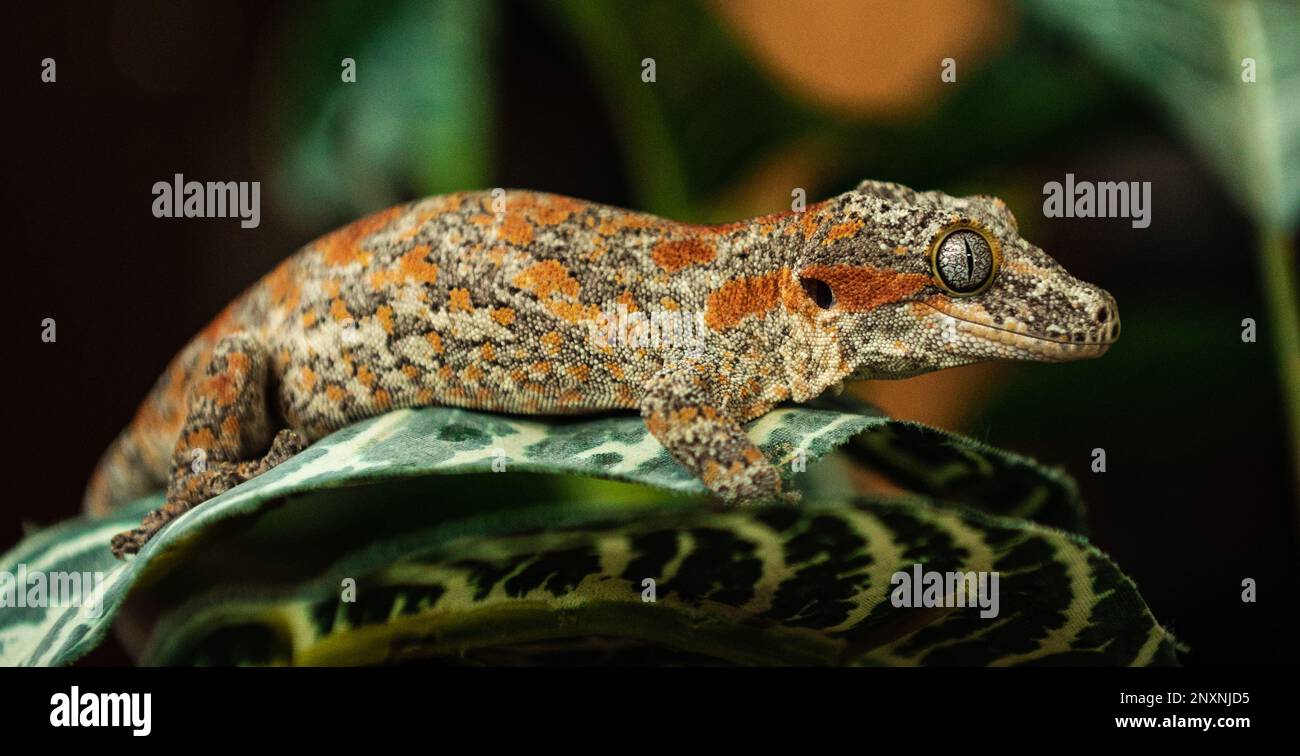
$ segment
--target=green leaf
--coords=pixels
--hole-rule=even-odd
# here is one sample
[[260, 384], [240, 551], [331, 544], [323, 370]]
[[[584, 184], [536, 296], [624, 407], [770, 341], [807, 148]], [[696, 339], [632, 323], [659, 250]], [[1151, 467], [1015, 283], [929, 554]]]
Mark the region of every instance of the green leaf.
[[[304, 226], [319, 228], [416, 197], [487, 186], [491, 173], [491, 133], [494, 6], [474, 0], [402, 0], [393, 3], [365, 4], [330, 2], [328, 11], [295, 19], [272, 67], [273, 106], [270, 121], [276, 144], [275, 166], [277, 195]], [[348, 57], [356, 62], [356, 83], [343, 82], [341, 61]]]
[[[555, 525], [512, 535], [452, 537], [444, 530], [421, 534], [419, 546], [397, 556], [368, 552], [348, 558], [316, 579], [285, 592], [266, 585], [223, 586], [163, 618], [143, 661], [150, 664], [385, 664], [409, 662], [500, 664], [639, 662], [829, 665], [1068, 664], [1142, 665], [1176, 663], [1174, 640], [1152, 617], [1134, 586], [1109, 559], [1077, 537], [1029, 523], [929, 506], [923, 502], [870, 499], [851, 504], [753, 509], [719, 514], [695, 509], [571, 526]], [[978, 607], [900, 609], [891, 604], [891, 577], [921, 562], [927, 571], [999, 571], [997, 617], [982, 618]], [[340, 598], [347, 579], [355, 580], [355, 597]]]
[[[1287, 0], [1155, 0], [1137, 3], [1114, 0], [1029, 0], [1028, 7], [1047, 21], [1075, 35], [1113, 67], [1145, 86], [1173, 116], [1175, 123], [1224, 178], [1243, 208], [1268, 228], [1293, 229], [1300, 218], [1300, 78], [1300, 47], [1295, 42], [1296, 29], [1300, 29], [1300, 4]], [[1244, 82], [1242, 63], [1248, 57], [1256, 62], [1256, 82]]]
[[887, 426], [855, 438], [847, 448], [847, 454], [868, 466], [875, 468], [909, 490], [935, 497], [943, 501], [961, 504], [993, 514], [1028, 520], [1077, 533], [1085, 533], [1084, 507], [1074, 481], [1062, 472], [1042, 467], [1030, 459], [994, 448], [971, 439], [916, 423], [892, 422]]
[[[194, 555], [201, 540], [219, 539], [223, 532], [215, 526], [229, 519], [274, 511], [287, 497], [325, 490], [454, 473], [492, 473], [494, 463], [505, 460], [509, 471], [556, 473], [629, 481], [683, 494], [701, 494], [704, 486], [671, 458], [635, 416], [543, 422], [444, 408], [396, 411], [341, 429], [275, 469], [196, 508], [163, 531], [128, 563], [115, 562], [106, 547], [113, 533], [135, 526], [144, 512], [161, 504], [157, 496], [138, 503], [107, 520], [78, 519], [31, 537], [0, 559], [0, 570], [16, 576], [20, 564], [30, 571], [101, 572], [104, 577], [102, 616], [91, 617], [78, 607], [40, 609], [25, 607], [0, 612], [0, 661], [11, 664], [59, 664], [75, 659], [98, 643], [129, 589], [160, 556], [165, 569]], [[885, 418], [833, 412], [786, 409], [770, 413], [748, 426], [751, 439], [787, 470], [787, 460], [801, 451], [811, 463], [854, 434], [884, 422]], [[482, 508], [482, 482], [452, 498]], [[365, 494], [341, 498], [365, 507]]]
[[[1021, 537], [1038, 542], [1036, 561], [1015, 567], [1016, 573], [1071, 574], [1066, 593], [1034, 599], [1085, 620], [1068, 626], [1106, 635], [1104, 617], [1116, 635], [1148, 627], [1135, 590], [1111, 613], [1108, 588], [1086, 596], [1080, 587], [1085, 563], [1093, 581], [1130, 585], [1111, 564], [1077, 537], [1021, 520], [991, 517], [975, 510], [1045, 515], [1056, 526], [1074, 489], [1033, 463], [959, 437], [890, 420], [861, 407], [857, 409], [779, 408], [748, 425], [749, 437], [806, 492], [807, 513], [715, 512], [700, 483], [668, 456], [635, 416], [532, 420], [444, 408], [395, 411], [342, 429], [277, 468], [202, 505], [171, 524], [129, 562], [115, 562], [106, 548], [111, 534], [133, 526], [159, 499], [141, 500], [107, 520], [78, 519], [33, 535], [0, 559], [0, 572], [101, 572], [102, 613], [94, 617], [77, 607], [8, 609], [0, 615], [0, 663], [44, 665], [70, 663], [98, 643], [133, 589], [157, 607], [193, 606], [194, 596], [210, 596], [199, 604], [215, 611], [211, 592], [228, 597], [233, 612], [259, 591], [274, 590], [300, 598], [340, 575], [372, 577], [419, 554], [465, 542], [477, 553], [513, 553], [518, 560], [530, 534], [548, 533], [578, 543], [606, 537], [634, 537], [652, 527], [688, 534], [711, 528], [736, 534], [774, 525], [765, 518], [795, 517], [809, 529], [824, 506], [828, 517], [854, 520], [833, 481], [837, 468], [818, 465], [796, 475], [799, 460], [814, 463], [854, 436], [881, 434], [879, 443], [867, 443], [883, 469], [951, 502], [861, 502], [862, 517], [892, 518], [862, 550], [863, 563], [895, 564], [903, 558], [980, 569], [1018, 551]], [[917, 649], [852, 653], [863, 663], [936, 663], [948, 657], [923, 654]], [[696, 622], [713, 609], [735, 616], [711, 600], [663, 620]], [[736, 642], [758, 655], [771, 635], [739, 629]], [[1058, 635], [1035, 653], [1056, 654], [1081, 646]], [[841, 599], [884, 612], [876, 599], [856, 594]], [[822, 590], [843, 594], [834, 581], [809, 586], [809, 597]], [[1088, 661], [1121, 662], [1120, 646]], [[1129, 649], [1133, 661], [1146, 661], [1153, 648]], [[804, 568], [773, 563], [771, 575]], [[817, 575], [827, 569], [809, 561], [807, 570]], [[773, 559], [774, 551], [760, 549], [759, 561]], [[874, 620], [888, 625], [912, 614]], [[715, 658], [744, 660], [716, 649]], [[811, 529], [803, 543], [814, 545], [818, 538]]]

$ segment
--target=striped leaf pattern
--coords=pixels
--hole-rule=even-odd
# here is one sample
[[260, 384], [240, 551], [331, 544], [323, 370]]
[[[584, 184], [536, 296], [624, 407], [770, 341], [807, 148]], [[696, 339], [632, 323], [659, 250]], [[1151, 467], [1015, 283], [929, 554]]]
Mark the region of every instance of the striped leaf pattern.
[[[928, 505], [924, 502], [865, 499], [849, 504], [710, 513], [691, 511], [527, 532], [501, 537], [465, 537], [411, 552], [368, 569], [356, 561], [288, 592], [222, 591], [196, 599], [164, 620], [145, 661], [157, 664], [381, 664], [423, 662], [470, 664], [633, 662], [639, 659], [691, 664], [905, 665], [1164, 664], [1175, 662], [1175, 642], [1150, 614], [1133, 584], [1105, 556], [1075, 536], [1029, 523]], [[999, 571], [998, 615], [983, 618], [978, 607], [899, 608], [893, 605], [891, 576], [919, 564], [929, 571]]]
[[[225, 493], [174, 522], [129, 563], [112, 560], [107, 540], [161, 502], [155, 495], [102, 520], [76, 519], [36, 533], [0, 558], [0, 603], [25, 587], [4, 576], [30, 572], [101, 573], [89, 603], [103, 608], [98, 614], [82, 606], [0, 608], [0, 664], [51, 665], [74, 662], [99, 642], [133, 589], [171, 610], [153, 632], [146, 660], [157, 663], [307, 663], [455, 657], [441, 638], [487, 662], [578, 660], [894, 664], [1076, 662], [1139, 664], [1173, 660], [1171, 643], [1125, 576], [1083, 540], [1055, 529], [1079, 529], [1082, 508], [1068, 478], [1020, 458], [944, 432], [889, 420], [868, 407], [780, 408], [748, 426], [750, 436], [805, 493], [805, 508], [718, 512], [693, 477], [670, 458], [634, 416], [538, 421], [443, 408], [397, 411], [342, 429], [267, 474]], [[1006, 611], [998, 621], [963, 624], [964, 613], [899, 610], [882, 601], [893, 569], [908, 560], [935, 569], [1002, 570]], [[903, 500], [851, 499], [833, 483], [851, 457], [927, 496]], [[344, 577], [358, 581], [357, 602], [339, 602]], [[392, 650], [409, 625], [418, 641], [407, 653]], [[658, 601], [641, 602], [641, 580], [658, 584]], [[573, 620], [582, 631], [557, 634], [546, 629]], [[840, 461], [803, 468], [828, 455]], [[656, 547], [674, 554], [656, 563]], [[848, 455], [832, 454], [852, 438]], [[385, 651], [366, 650], [372, 636]]]

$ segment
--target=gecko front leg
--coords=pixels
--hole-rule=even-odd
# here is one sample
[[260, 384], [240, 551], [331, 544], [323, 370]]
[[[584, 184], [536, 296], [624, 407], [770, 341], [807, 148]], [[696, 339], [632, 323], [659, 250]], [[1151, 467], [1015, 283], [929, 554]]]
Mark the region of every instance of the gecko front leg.
[[668, 364], [648, 381], [640, 405], [640, 411], [648, 429], [674, 458], [699, 478], [711, 491], [728, 504], [798, 500], [797, 492], [782, 492], [780, 475], [776, 468], [748, 438], [739, 422], [731, 415], [719, 389], [719, 378], [707, 363], [696, 359], [686, 359]]
[[[163, 526], [193, 507], [281, 463], [306, 447], [306, 440], [294, 430], [284, 428], [271, 441], [267, 391], [268, 370], [266, 350], [254, 336], [240, 332], [220, 339], [190, 387], [186, 421], [172, 455], [172, 470], [164, 506], [147, 514], [140, 527], [115, 535], [110, 545], [116, 557], [138, 552]], [[261, 458], [249, 459], [266, 448], [271, 447]]]

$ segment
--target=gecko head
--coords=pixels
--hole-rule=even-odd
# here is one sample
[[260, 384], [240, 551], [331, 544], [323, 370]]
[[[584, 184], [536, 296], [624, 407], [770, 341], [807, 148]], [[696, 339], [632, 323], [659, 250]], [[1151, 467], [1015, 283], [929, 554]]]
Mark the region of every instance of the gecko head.
[[896, 184], [871, 181], [810, 210], [826, 221], [803, 226], [812, 229], [794, 267], [797, 281], [811, 306], [802, 308], [825, 330], [835, 335], [849, 378], [905, 377], [932, 370], [990, 360], [1057, 362], [1101, 356], [1119, 336], [1120, 324], [1115, 299], [1101, 288], [1076, 279], [1043, 251], [1019, 236], [1017, 222], [1001, 199], [986, 196], [954, 197], [938, 192], [918, 192]]

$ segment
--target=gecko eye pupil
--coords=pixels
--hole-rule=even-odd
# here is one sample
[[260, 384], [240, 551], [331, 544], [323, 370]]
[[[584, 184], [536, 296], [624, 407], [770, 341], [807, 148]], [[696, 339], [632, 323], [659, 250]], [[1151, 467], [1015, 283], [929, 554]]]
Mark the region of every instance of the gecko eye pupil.
[[820, 309], [830, 309], [834, 304], [835, 299], [831, 287], [825, 282], [817, 279], [809, 278], [800, 278], [801, 284], [805, 292], [817, 305]]
[[989, 239], [975, 229], [959, 228], [944, 235], [935, 246], [933, 254], [933, 268], [935, 276], [943, 288], [956, 295], [971, 295], [981, 292], [992, 280], [998, 268], [997, 254]]

